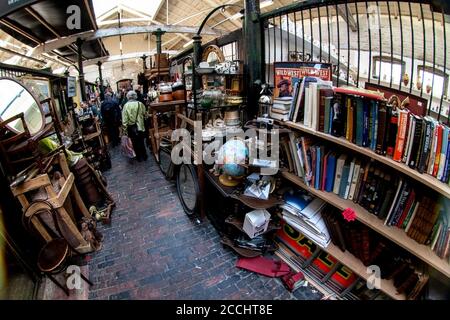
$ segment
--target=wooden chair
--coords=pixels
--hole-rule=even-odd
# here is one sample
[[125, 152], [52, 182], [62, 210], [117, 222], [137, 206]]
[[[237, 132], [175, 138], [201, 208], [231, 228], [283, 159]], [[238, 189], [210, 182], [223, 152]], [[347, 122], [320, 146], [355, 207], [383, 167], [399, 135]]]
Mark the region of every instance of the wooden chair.
[[[71, 257], [81, 255], [77, 250], [70, 245], [68, 241], [64, 238], [59, 225], [58, 218], [58, 213], [50, 202], [43, 200], [38, 200], [34, 203], [39, 203], [41, 209], [37, 210], [27, 210], [23, 216], [27, 218], [24, 222], [26, 226], [31, 229], [35, 224], [36, 219], [40, 220], [41, 226], [45, 226], [47, 233], [52, 236], [51, 240], [47, 240], [39, 253], [37, 261], [38, 269], [69, 296], [69, 292], [68, 288], [59, 282], [54, 276], [66, 271]], [[92, 287], [93, 283], [84, 275], [80, 272], [79, 276]], [[48, 222], [49, 214], [53, 223], [49, 224]], [[42, 215], [48, 215], [46, 220]], [[42, 230], [38, 232], [41, 234]]]
[[[31, 135], [24, 118], [24, 114], [20, 113], [6, 120], [0, 122], [0, 152], [4, 164], [9, 175], [12, 176], [32, 163], [38, 161], [40, 156], [38, 146], [39, 141], [44, 138], [55, 132], [53, 123], [50, 123], [45, 126], [36, 135]], [[23, 132], [17, 133], [10, 130], [8, 126], [11, 123], [18, 120], [21, 122], [24, 129]]]

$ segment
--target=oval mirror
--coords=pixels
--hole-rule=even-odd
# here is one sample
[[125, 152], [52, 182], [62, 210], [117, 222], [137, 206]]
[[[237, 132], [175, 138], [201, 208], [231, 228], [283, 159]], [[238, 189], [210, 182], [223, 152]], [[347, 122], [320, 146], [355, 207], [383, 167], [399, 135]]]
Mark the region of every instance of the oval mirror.
[[[25, 122], [30, 134], [33, 135], [39, 132], [44, 125], [44, 116], [39, 103], [28, 89], [17, 81], [9, 78], [0, 78], [0, 121], [4, 121], [23, 112]], [[19, 119], [8, 124], [8, 128], [15, 133], [20, 133], [24, 132], [23, 122]]]
[[207, 62], [211, 65], [215, 65], [219, 63], [221, 63], [225, 61], [225, 59], [224, 55], [222, 51], [218, 46], [214, 45], [208, 45], [204, 50], [202, 56], [202, 61]]

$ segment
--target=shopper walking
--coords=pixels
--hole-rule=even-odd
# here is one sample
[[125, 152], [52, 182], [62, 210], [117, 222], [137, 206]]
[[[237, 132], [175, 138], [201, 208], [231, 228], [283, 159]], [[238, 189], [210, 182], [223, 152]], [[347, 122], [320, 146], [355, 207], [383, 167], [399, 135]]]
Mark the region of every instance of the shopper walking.
[[136, 154], [136, 158], [139, 162], [147, 160], [147, 155], [144, 142], [145, 138], [145, 131], [144, 118], [146, 111], [145, 105], [137, 100], [137, 93], [134, 91], [129, 91], [127, 94], [127, 102], [124, 106], [122, 112], [122, 122], [123, 128], [132, 142], [134, 150]]
[[118, 102], [113, 98], [113, 94], [108, 91], [105, 95], [105, 99], [102, 103], [101, 108], [101, 113], [104, 124], [106, 128], [113, 147], [119, 145], [120, 141], [120, 137], [119, 130], [121, 123], [121, 111]]

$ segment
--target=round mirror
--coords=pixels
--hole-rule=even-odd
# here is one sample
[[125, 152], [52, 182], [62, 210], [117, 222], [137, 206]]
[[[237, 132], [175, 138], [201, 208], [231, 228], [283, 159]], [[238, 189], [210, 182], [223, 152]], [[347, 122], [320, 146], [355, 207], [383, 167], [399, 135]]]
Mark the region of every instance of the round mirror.
[[[7, 78], [0, 78], [0, 121], [4, 121], [23, 112], [25, 122], [31, 135], [38, 133], [42, 128], [44, 124], [44, 117], [40, 105], [28, 89], [15, 80]], [[14, 132], [19, 133], [24, 132], [23, 122], [19, 119], [8, 124], [8, 128]]]

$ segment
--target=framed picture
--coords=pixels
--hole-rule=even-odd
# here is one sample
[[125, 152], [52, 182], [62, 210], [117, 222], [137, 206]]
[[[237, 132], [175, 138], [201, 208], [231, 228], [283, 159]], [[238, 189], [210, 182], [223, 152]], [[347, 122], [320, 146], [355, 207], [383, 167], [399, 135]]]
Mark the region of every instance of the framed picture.
[[274, 98], [293, 96], [294, 84], [305, 77], [317, 77], [325, 81], [331, 81], [332, 77], [332, 65], [327, 63], [313, 62], [274, 62]]

